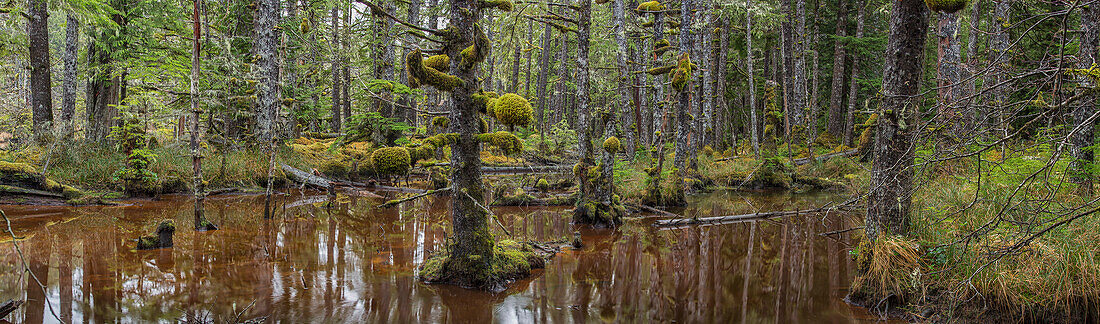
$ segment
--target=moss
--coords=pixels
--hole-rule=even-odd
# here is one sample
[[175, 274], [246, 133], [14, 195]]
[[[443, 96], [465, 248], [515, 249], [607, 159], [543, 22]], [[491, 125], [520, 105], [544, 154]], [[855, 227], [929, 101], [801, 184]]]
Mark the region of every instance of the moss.
[[415, 78], [417, 82], [429, 85], [441, 91], [447, 92], [464, 84], [462, 79], [427, 66], [423, 62], [422, 52], [418, 49], [415, 49], [406, 56], [406, 65], [411, 76]]
[[509, 0], [478, 0], [478, 8], [495, 8], [502, 11], [508, 12], [512, 11], [514, 7], [513, 3]]
[[449, 124], [449, 118], [441, 116], [437, 116], [432, 119], [431, 122], [432, 127], [437, 130], [441, 130], [446, 129]]
[[639, 4], [635, 11], [640, 14], [647, 12], [660, 11], [665, 10], [665, 6], [659, 1], [650, 1], [644, 2]]
[[670, 46], [670, 42], [666, 39], [660, 39], [655, 43], [653, 47], [656, 49], [667, 46]]
[[611, 154], [617, 154], [621, 149], [621, 144], [620, 140], [616, 137], [613, 136], [606, 139], [603, 143], [603, 147], [605, 151]]
[[371, 163], [378, 175], [403, 175], [407, 173], [409, 169], [411, 160], [409, 152], [405, 147], [389, 147], [376, 150], [371, 157]]
[[508, 126], [528, 126], [533, 120], [533, 108], [528, 100], [514, 93], [510, 93], [499, 97], [493, 104], [492, 115], [501, 123]]
[[657, 56], [659, 56], [668, 51], [672, 49], [672, 47], [670, 46], [664, 46], [654, 50], [654, 54]]
[[500, 131], [495, 133], [479, 134], [475, 137], [480, 142], [489, 144], [502, 150], [507, 155], [513, 155], [522, 152], [523, 148], [523, 142], [515, 135], [509, 132], [504, 131]]
[[537, 183], [535, 187], [540, 190], [543, 191], [547, 191], [550, 189], [550, 185], [548, 181], [544, 178], [540, 178]]
[[690, 81], [691, 76], [694, 65], [691, 61], [687, 53], [683, 53], [680, 58], [673, 76], [672, 85], [678, 93], [684, 91], [685, 87]]
[[423, 142], [429, 143], [438, 148], [448, 146], [453, 143], [457, 142], [458, 137], [458, 133], [442, 133], [426, 138]]
[[677, 65], [668, 65], [666, 66], [658, 67], [649, 69], [645, 72], [648, 74], [653, 75], [662, 75], [670, 73], [672, 71], [677, 68]]
[[440, 189], [444, 188], [448, 186], [448, 179], [444, 171], [444, 168], [437, 166], [429, 168], [429, 184], [432, 189]]
[[587, 169], [584, 165], [580, 163], [576, 163], [573, 167], [573, 174], [575, 177], [579, 179], [586, 174], [587, 170]]
[[525, 244], [509, 240], [494, 243], [491, 256], [471, 255], [463, 257], [456, 257], [443, 253], [430, 257], [421, 267], [418, 277], [422, 280], [432, 283], [450, 283], [466, 287], [490, 290], [503, 290], [503, 286], [513, 280], [528, 276], [532, 269], [545, 267], [545, 261], [543, 257], [527, 248]]
[[952, 13], [956, 12], [965, 8], [968, 2], [967, 0], [924, 0], [929, 9], [937, 12]]
[[651, 27], [655, 24], [654, 23], [653, 21], [649, 21], [642, 23], [641, 27], [647, 27], [645, 28]]

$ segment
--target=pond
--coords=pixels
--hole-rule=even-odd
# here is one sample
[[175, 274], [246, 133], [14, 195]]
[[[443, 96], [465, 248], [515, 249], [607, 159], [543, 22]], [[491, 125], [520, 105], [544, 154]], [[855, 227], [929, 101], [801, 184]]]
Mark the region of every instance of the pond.
[[[45, 292], [25, 270], [8, 234], [0, 239], [0, 301], [27, 298], [27, 305], [6, 318], [16, 323], [63, 322], [77, 323], [211, 321], [219, 322], [265, 318], [267, 322], [303, 323], [360, 322], [436, 322], [561, 323], [662, 321], [693, 322], [792, 322], [837, 323], [875, 320], [864, 311], [842, 301], [856, 265], [848, 253], [853, 247], [848, 234], [825, 237], [818, 233], [851, 228], [857, 216], [840, 213], [810, 215], [719, 225], [661, 229], [651, 226], [657, 215], [634, 214], [618, 230], [598, 230], [571, 225], [568, 209], [559, 207], [505, 207], [492, 209], [501, 223], [516, 240], [567, 240], [580, 230], [586, 246], [578, 251], [567, 248], [529, 278], [512, 284], [510, 289], [496, 294], [440, 285], [427, 285], [414, 280], [418, 266], [448, 238], [448, 200], [442, 197], [422, 199], [389, 209], [374, 208], [385, 199], [341, 195], [332, 203], [316, 192], [294, 190], [281, 197], [276, 220], [262, 220], [263, 196], [246, 195], [218, 196], [207, 199], [207, 217], [223, 229], [210, 232], [192, 232], [192, 203], [188, 196], [165, 196], [158, 200], [136, 200], [123, 207], [0, 206], [8, 215], [30, 270], [45, 286]], [[673, 211], [688, 216], [720, 216], [762, 211], [806, 209], [845, 199], [837, 194], [770, 194], [724, 191], [689, 197], [689, 207]], [[134, 238], [150, 233], [161, 219], [174, 219], [178, 226], [174, 248], [148, 251], [134, 251]], [[497, 237], [509, 236], [496, 225]]]

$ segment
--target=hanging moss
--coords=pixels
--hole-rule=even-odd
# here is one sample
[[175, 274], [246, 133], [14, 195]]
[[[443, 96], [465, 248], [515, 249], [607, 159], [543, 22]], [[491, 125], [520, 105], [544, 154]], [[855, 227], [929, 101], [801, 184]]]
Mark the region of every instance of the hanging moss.
[[479, 134], [475, 138], [480, 142], [489, 144], [501, 150], [507, 155], [513, 155], [522, 152], [523, 148], [523, 142], [515, 135], [509, 132], [504, 131], [500, 131], [495, 133]]
[[447, 146], [456, 142], [458, 138], [458, 134], [454, 133], [441, 133], [424, 139], [424, 142], [429, 143], [438, 148], [441, 147]]
[[924, 0], [929, 9], [937, 12], [952, 13], [956, 12], [965, 8], [968, 2], [967, 0]]
[[677, 65], [669, 65], [665, 66], [649, 69], [645, 72], [651, 75], [662, 75], [670, 73], [673, 70], [677, 68]]
[[640, 14], [647, 12], [660, 11], [665, 10], [665, 6], [659, 1], [650, 1], [644, 2], [639, 4], [635, 11]]
[[492, 115], [502, 124], [509, 126], [526, 126], [533, 122], [533, 108], [528, 100], [514, 93], [509, 93], [497, 98], [493, 104], [493, 111]]
[[371, 163], [378, 175], [390, 176], [395, 175], [403, 175], [407, 173], [410, 167], [411, 159], [409, 151], [403, 147], [388, 147], [375, 150], [371, 157]]
[[441, 72], [438, 70], [424, 65], [421, 51], [417, 49], [409, 53], [406, 57], [406, 65], [411, 77], [414, 76], [418, 83], [427, 84], [441, 91], [448, 92], [459, 86], [462, 86], [464, 83], [461, 78]]
[[620, 140], [616, 137], [613, 136], [606, 139], [603, 143], [603, 147], [605, 151], [611, 154], [615, 154], [619, 152], [621, 148], [621, 144]]
[[509, 0], [478, 0], [478, 8], [495, 8], [502, 11], [508, 12], [512, 11], [514, 7], [513, 3]]

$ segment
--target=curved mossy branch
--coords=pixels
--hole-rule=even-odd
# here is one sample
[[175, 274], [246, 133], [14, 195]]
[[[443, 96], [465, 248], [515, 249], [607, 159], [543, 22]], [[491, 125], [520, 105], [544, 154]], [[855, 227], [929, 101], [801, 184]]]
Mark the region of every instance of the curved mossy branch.
[[409, 80], [411, 88], [416, 88], [421, 84], [429, 85], [441, 91], [448, 92], [459, 86], [464, 84], [463, 80], [458, 77], [444, 73], [436, 69], [426, 66], [423, 62], [422, 52], [418, 49], [409, 53], [406, 57], [406, 63], [408, 72], [410, 77]]
[[502, 11], [509, 12], [514, 9], [514, 4], [509, 0], [478, 0], [478, 8], [494, 8]]
[[474, 43], [461, 51], [461, 64], [460, 68], [465, 69], [470, 69], [487, 58], [491, 46], [490, 41], [480, 26], [476, 25], [476, 35], [474, 39]]
[[572, 27], [566, 26], [557, 22], [549, 20], [544, 19], [537, 16], [532, 16], [528, 15], [523, 17], [533, 21], [549, 25], [557, 30], [561, 32], [569, 32], [576, 33], [577, 29]]
[[646, 73], [652, 75], [664, 75], [669, 73], [673, 70], [677, 68], [677, 65], [673, 64], [675, 65], [669, 65], [661, 67], [653, 68], [647, 70]]

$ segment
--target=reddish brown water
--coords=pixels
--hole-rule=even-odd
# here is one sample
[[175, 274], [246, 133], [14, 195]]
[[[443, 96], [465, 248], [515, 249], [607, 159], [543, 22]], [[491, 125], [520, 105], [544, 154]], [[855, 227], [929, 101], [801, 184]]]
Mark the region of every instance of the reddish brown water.
[[[853, 269], [848, 238], [831, 239], [816, 234], [851, 227], [848, 215], [820, 215], [661, 231], [649, 225], [656, 217], [638, 214], [618, 230], [594, 230], [571, 225], [563, 208], [495, 208], [500, 220], [518, 239], [559, 240], [580, 229], [587, 245], [583, 250], [563, 252], [530, 278], [513, 284], [510, 289], [497, 295], [447, 286], [422, 284], [414, 279], [416, 269], [431, 252], [440, 248], [447, 236], [447, 202], [445, 198], [424, 199], [385, 211], [373, 208], [381, 199], [340, 197], [333, 208], [325, 208], [324, 197], [297, 194], [282, 198], [278, 220], [262, 220], [262, 196], [212, 196], [208, 201], [207, 216], [223, 230], [198, 233], [191, 230], [191, 202], [185, 197], [167, 197], [158, 201], [138, 201], [127, 207], [56, 207], [0, 206], [11, 219], [30, 270], [46, 285], [46, 294], [24, 270], [9, 237], [0, 241], [0, 301], [26, 298], [29, 302], [6, 319], [19, 323], [58, 322], [89, 323], [171, 321], [187, 319], [222, 322], [266, 317], [269, 322], [305, 323], [352, 322], [637, 322], [641, 321], [714, 322], [859, 322], [869, 317], [841, 301]], [[769, 195], [723, 192], [692, 197], [684, 215], [715, 216], [758, 211], [789, 210], [821, 205], [841, 197], [830, 195]], [[134, 238], [152, 231], [158, 220], [172, 218], [179, 225], [173, 249], [134, 251]]]

